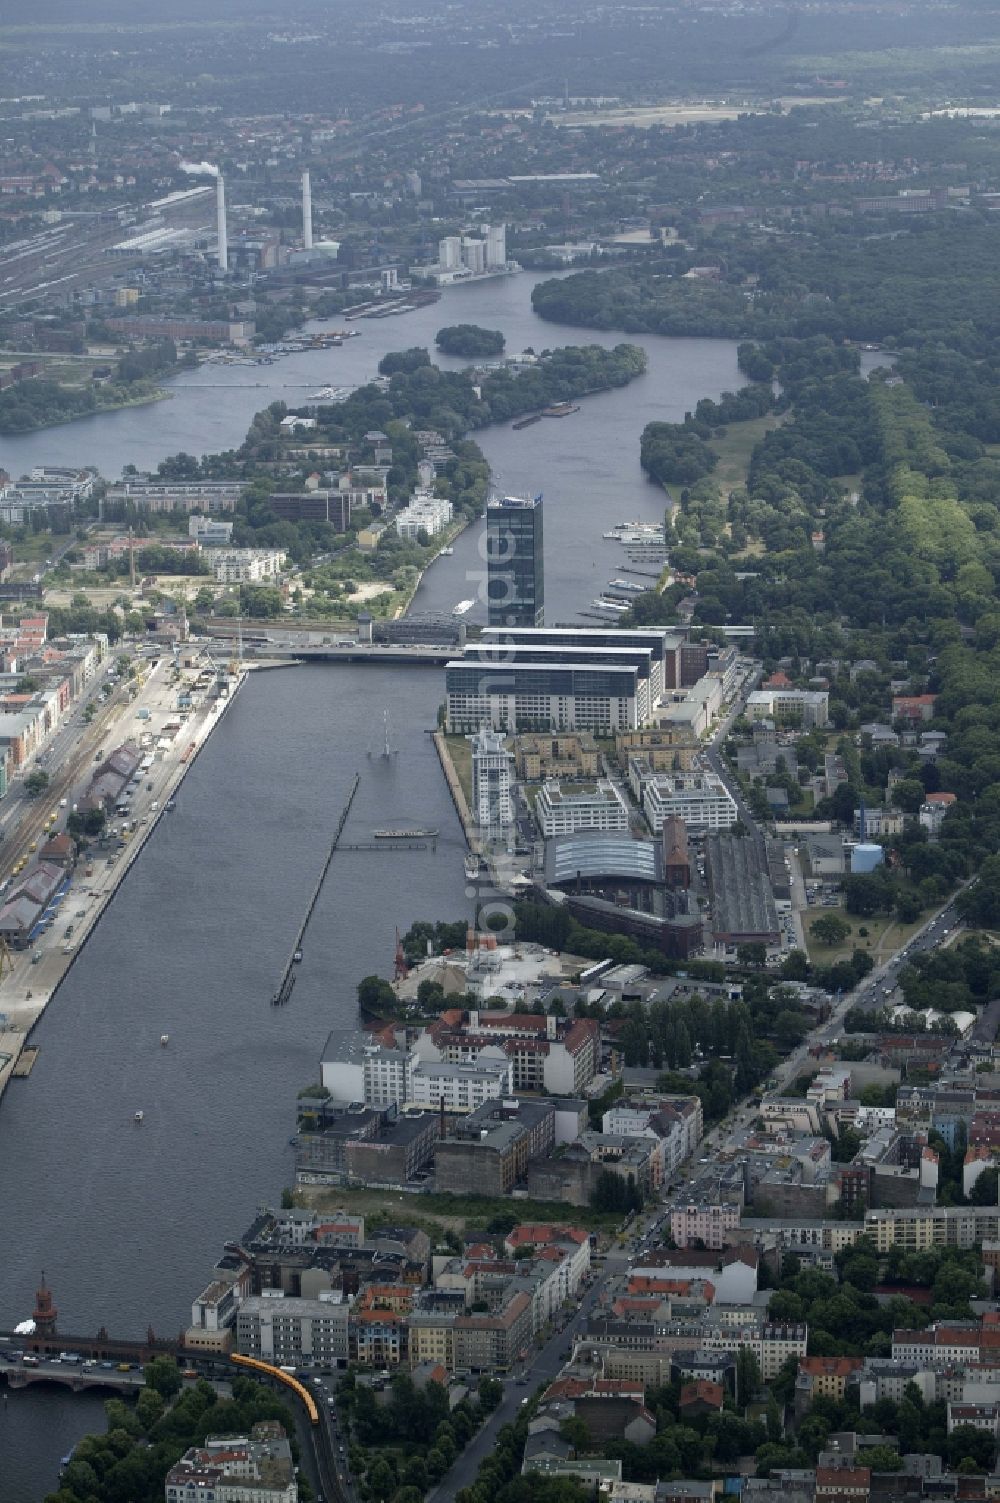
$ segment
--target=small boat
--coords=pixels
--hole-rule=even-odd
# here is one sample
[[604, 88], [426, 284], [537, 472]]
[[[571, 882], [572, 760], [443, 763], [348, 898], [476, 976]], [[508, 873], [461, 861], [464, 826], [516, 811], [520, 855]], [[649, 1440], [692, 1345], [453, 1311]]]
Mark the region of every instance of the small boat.
[[296, 949], [293, 954], [292, 958], [294, 963], [300, 963], [303, 959], [303, 951], [300, 949]]
[[134, 1115], [134, 1122], [137, 1126], [142, 1123], [144, 1119], [144, 1112], [141, 1110], [137, 1110]]
[[453, 609], [452, 616], [461, 616], [467, 613], [475, 604], [475, 600], [470, 598], [460, 601]]
[[164, 808], [168, 811], [173, 811], [176, 807], [176, 800], [170, 797], [165, 803]]
[[161, 1047], [166, 1047], [169, 1043], [169, 1035], [165, 1033], [160, 1035], [160, 1043]]
[[378, 829], [373, 832], [373, 838], [379, 840], [408, 839], [431, 838], [437, 837], [439, 833], [438, 828], [401, 828], [397, 829]]

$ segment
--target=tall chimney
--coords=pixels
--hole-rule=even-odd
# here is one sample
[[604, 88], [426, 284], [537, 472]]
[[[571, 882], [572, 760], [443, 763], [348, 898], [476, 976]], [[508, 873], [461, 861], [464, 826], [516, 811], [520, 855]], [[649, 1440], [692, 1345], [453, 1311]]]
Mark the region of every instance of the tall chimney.
[[302, 211], [303, 233], [303, 246], [307, 251], [313, 247], [313, 233], [310, 172], [307, 170], [302, 173]]
[[224, 272], [228, 271], [228, 244], [224, 177], [220, 173], [217, 179], [217, 221], [218, 265], [220, 270]]

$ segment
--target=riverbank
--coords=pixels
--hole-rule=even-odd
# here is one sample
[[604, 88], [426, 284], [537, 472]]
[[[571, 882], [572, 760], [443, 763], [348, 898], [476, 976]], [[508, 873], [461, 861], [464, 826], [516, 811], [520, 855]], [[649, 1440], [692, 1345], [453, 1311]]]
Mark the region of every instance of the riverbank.
[[[0, 1038], [0, 1099], [17, 1070], [18, 1062], [34, 1028], [56, 994], [162, 817], [169, 812], [166, 808], [245, 681], [247, 668], [230, 678], [227, 694], [207, 701], [191, 722], [177, 734], [175, 745], [151, 771], [132, 804], [136, 827], [120, 850], [106, 857], [85, 851], [74, 869], [78, 883], [71, 883], [63, 907], [66, 917], [72, 909], [73, 919], [58, 939], [55, 925], [30, 951], [12, 952], [0, 992], [6, 1031]], [[163, 668], [152, 673], [138, 698], [127, 706], [118, 724], [130, 714], [140, 728], [155, 724], [154, 715], [171, 714], [162, 701], [173, 703], [174, 696], [160, 678]], [[139, 710], [149, 713], [140, 719]], [[86, 879], [90, 886], [77, 885]]]
[[456, 539], [471, 525], [473, 520], [479, 521], [480, 517], [474, 519], [463, 516], [450, 525], [441, 536], [440, 545], [434, 555], [419, 571], [401, 606], [395, 611], [393, 619], [399, 619], [407, 615], [427, 571], [443, 556], [448, 556], [446, 550], [450, 550]]
[[101, 402], [91, 410], [71, 413], [64, 416], [55, 416], [45, 421], [36, 423], [29, 427], [4, 425], [0, 424], [0, 437], [24, 437], [53, 428], [62, 427], [107, 413], [142, 407], [172, 398], [172, 393], [158, 387], [156, 391], [112, 402]]
[[447, 786], [470, 848], [475, 853], [480, 853], [482, 846], [480, 834], [471, 812], [461, 780], [452, 758], [446, 737], [440, 729], [433, 733], [433, 739]]

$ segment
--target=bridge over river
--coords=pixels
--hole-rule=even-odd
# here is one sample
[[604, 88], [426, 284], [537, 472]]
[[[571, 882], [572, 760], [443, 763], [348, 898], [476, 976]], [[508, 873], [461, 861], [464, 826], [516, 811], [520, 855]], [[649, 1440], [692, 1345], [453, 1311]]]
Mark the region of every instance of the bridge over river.
[[110, 1360], [82, 1359], [67, 1361], [58, 1357], [23, 1358], [0, 1352], [0, 1379], [6, 1379], [9, 1389], [22, 1389], [39, 1382], [55, 1382], [77, 1393], [93, 1387], [107, 1387], [124, 1394], [140, 1392], [145, 1386], [144, 1370], [138, 1365], [118, 1364]]

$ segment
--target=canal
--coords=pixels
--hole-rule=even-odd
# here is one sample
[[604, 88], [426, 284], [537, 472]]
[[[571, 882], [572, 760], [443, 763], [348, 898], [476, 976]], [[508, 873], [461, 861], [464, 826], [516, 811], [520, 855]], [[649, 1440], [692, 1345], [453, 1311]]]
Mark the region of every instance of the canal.
[[[325, 1036], [355, 1019], [356, 982], [366, 973], [391, 971], [395, 931], [416, 919], [467, 914], [461, 855], [465, 845], [429, 737], [443, 692], [438, 670], [315, 667], [252, 675], [180, 790], [177, 809], [158, 829], [35, 1032], [42, 1051], [30, 1080], [12, 1082], [0, 1111], [0, 1195], [6, 1231], [0, 1326], [29, 1315], [41, 1267], [47, 1271], [65, 1331], [178, 1332], [225, 1239], [242, 1233], [261, 1201], [274, 1201], [291, 1181], [295, 1091], [316, 1078]], [[545, 493], [547, 619], [563, 619], [596, 594], [625, 560], [600, 534], [616, 520], [660, 515], [663, 495], [643, 479], [638, 462], [638, 434], [651, 417], [677, 418], [703, 395], [716, 396], [739, 381], [731, 342], [643, 337], [650, 371], [627, 389], [586, 398], [582, 413], [514, 432], [508, 426], [476, 434], [504, 489]], [[268, 368], [213, 368], [177, 378], [172, 400], [2, 442], [0, 463], [16, 476], [35, 464], [92, 463], [111, 478], [129, 461], [145, 468], [178, 449], [197, 454], [238, 445], [255, 410], [280, 396], [293, 403], [324, 382], [348, 385], [369, 378], [386, 350], [431, 341], [441, 324], [466, 320], [504, 329], [509, 350], [623, 337], [543, 324], [530, 310], [527, 275], [450, 291], [437, 305], [403, 317], [360, 324], [364, 334], [335, 351], [290, 357]], [[94, 1400], [33, 1391], [0, 1404], [0, 1465], [4, 1503], [37, 1503], [55, 1484], [59, 1458], [98, 1415]], [[310, 928], [291, 1004], [274, 1011], [269, 999], [356, 769], [362, 780], [344, 838], [363, 842], [377, 825], [419, 823], [442, 831], [434, 851], [338, 853]], [[471, 529], [425, 576], [415, 608], [442, 609], [477, 593], [478, 529]], [[388, 710], [395, 756], [381, 759], [383, 711]]]

